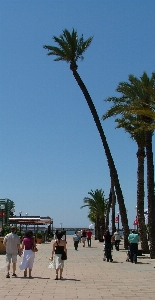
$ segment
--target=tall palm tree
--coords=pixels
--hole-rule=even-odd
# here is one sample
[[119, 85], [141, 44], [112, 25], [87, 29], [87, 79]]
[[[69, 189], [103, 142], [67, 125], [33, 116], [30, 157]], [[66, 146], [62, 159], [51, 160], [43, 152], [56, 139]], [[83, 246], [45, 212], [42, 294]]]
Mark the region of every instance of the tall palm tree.
[[[155, 73], [152, 73], [151, 79], [147, 75], [145, 71], [142, 76], [138, 79], [132, 75], [129, 75], [129, 82], [121, 82], [115, 90], [123, 95], [120, 97], [111, 97], [106, 100], [109, 101], [113, 101], [114, 105], [104, 116], [104, 119], [112, 115], [116, 115], [123, 114], [123, 120], [133, 118], [135, 127], [133, 131], [134, 133], [134, 137], [136, 140], [136, 133], [140, 132], [139, 133], [140, 139], [143, 140], [141, 135], [145, 136], [145, 142], [147, 162], [147, 179], [148, 201], [148, 222], [149, 226], [150, 246], [150, 257], [155, 259], [155, 220], [154, 216], [155, 212], [155, 204], [153, 200], [153, 193], [154, 171], [153, 159], [152, 144], [152, 139], [153, 131], [155, 128], [155, 119], [153, 118], [155, 107]], [[143, 160], [145, 155], [143, 149], [139, 149], [137, 153], [139, 159]], [[143, 193], [141, 189], [138, 203], [141, 203], [140, 209], [142, 213], [143, 199]], [[139, 187], [143, 180], [142, 177], [140, 182], [139, 180]], [[138, 146], [140, 146], [139, 139], [137, 142]], [[141, 160], [141, 166], [143, 163]], [[137, 117], [135, 120], [135, 115]], [[141, 219], [142, 221], [142, 214]], [[139, 170], [140, 173], [140, 167]]]
[[105, 219], [107, 210], [108, 202], [109, 199], [105, 199], [104, 193], [101, 188], [99, 191], [98, 189], [94, 191], [90, 190], [92, 191], [88, 193], [91, 197], [85, 197], [83, 200], [85, 204], [82, 206], [81, 207], [81, 208], [88, 207], [89, 209], [88, 217], [91, 218], [91, 221], [94, 221], [96, 230], [95, 235], [97, 239], [101, 240], [103, 237], [103, 236], [105, 229]]
[[59, 37], [54, 36], [53, 38], [55, 43], [57, 43], [58, 47], [48, 45], [44, 45], [44, 48], [48, 50], [48, 56], [53, 55], [57, 57], [53, 61], [65, 61], [70, 64], [70, 68], [72, 72], [74, 77], [78, 84], [82, 92], [89, 107], [100, 135], [107, 159], [111, 177], [114, 183], [117, 195], [120, 213], [121, 215], [122, 223], [124, 230], [125, 245], [127, 249], [128, 243], [128, 237], [129, 229], [128, 222], [124, 200], [119, 180], [116, 168], [109, 148], [104, 131], [103, 130], [99, 117], [93, 102], [89, 93], [87, 89], [77, 71], [78, 65], [77, 67], [77, 62], [79, 58], [84, 59], [83, 54], [90, 45], [92, 41], [93, 37], [90, 37], [86, 40], [84, 40], [83, 35], [79, 38], [77, 32], [73, 29], [71, 33], [66, 29], [62, 33]]
[[132, 139], [136, 141], [138, 147], [137, 154], [138, 163], [137, 174], [137, 212], [139, 227], [139, 231], [141, 242], [141, 246], [143, 250], [144, 253], [149, 253], [149, 249], [146, 230], [144, 212], [144, 194], [145, 196], [144, 189], [144, 170], [145, 150], [145, 135], [144, 131], [137, 132], [136, 130], [138, 127], [139, 121], [138, 123], [139, 117], [135, 117], [125, 114], [125, 118], [123, 115], [122, 119], [116, 119], [118, 123], [117, 129], [118, 128], [124, 128], [130, 135]]

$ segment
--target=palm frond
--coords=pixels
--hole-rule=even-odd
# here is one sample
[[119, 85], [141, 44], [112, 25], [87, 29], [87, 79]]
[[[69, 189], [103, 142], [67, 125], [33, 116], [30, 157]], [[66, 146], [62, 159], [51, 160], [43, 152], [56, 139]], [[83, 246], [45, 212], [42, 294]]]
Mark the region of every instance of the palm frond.
[[89, 46], [90, 45], [93, 38], [94, 37], [90, 37], [86, 40], [84, 40], [83, 35], [79, 38], [78, 37], [77, 31], [73, 29], [71, 33], [66, 29], [62, 31], [64, 32], [58, 37], [54, 36], [53, 37], [54, 42], [58, 44], [58, 47], [49, 46], [47, 45], [43, 46], [43, 48], [48, 50], [49, 51], [48, 55], [54, 55], [58, 57], [53, 61], [65, 60], [67, 62], [76, 62], [79, 58], [84, 59], [83, 54]]
[[155, 73], [153, 73], [150, 79], [145, 71], [139, 80], [133, 75], [129, 75], [129, 82], [120, 82], [116, 90], [117, 92], [121, 93], [121, 97], [110, 97], [105, 100], [107, 102], [112, 102], [113, 104], [111, 108], [103, 115], [102, 119], [104, 120], [112, 116], [116, 117], [117, 114], [118, 118], [114, 119], [117, 124], [116, 128], [123, 128], [130, 133], [132, 138], [134, 138], [137, 142], [143, 136], [145, 131], [155, 131]]

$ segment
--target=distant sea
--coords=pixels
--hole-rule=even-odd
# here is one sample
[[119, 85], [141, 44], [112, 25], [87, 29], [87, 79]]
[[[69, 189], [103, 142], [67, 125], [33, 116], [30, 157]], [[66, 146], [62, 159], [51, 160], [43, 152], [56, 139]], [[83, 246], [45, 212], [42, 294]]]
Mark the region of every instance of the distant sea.
[[74, 235], [75, 231], [66, 231], [66, 235]]

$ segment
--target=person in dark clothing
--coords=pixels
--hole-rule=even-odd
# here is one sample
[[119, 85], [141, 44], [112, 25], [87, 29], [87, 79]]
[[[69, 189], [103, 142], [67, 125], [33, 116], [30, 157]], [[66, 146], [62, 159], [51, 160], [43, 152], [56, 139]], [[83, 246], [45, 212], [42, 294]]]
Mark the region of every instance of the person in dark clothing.
[[57, 235], [61, 234], [61, 238], [62, 236], [62, 235], [57, 229], [55, 232], [55, 241], [57, 239]]
[[104, 233], [105, 248], [105, 255], [107, 259], [107, 261], [108, 263], [110, 259], [110, 262], [114, 261], [112, 260], [111, 249], [111, 236], [109, 230], [106, 230], [105, 235]]
[[82, 231], [81, 240], [82, 238], [83, 247], [85, 247], [86, 237], [86, 232], [84, 228]]
[[91, 242], [92, 232], [89, 228], [88, 231], [86, 233], [87, 237], [88, 247], [91, 247]]
[[65, 240], [66, 242], [66, 231], [63, 227], [63, 230], [61, 232], [62, 236], [62, 240]]
[[131, 260], [132, 264], [134, 262], [136, 265], [137, 261], [138, 246], [139, 240], [139, 236], [136, 232], [135, 234], [135, 230], [132, 230], [132, 232], [130, 235], [129, 233], [128, 240], [130, 244], [130, 252]]
[[65, 251], [67, 256], [67, 254], [66, 241], [61, 239], [62, 238], [62, 234], [61, 233], [57, 233], [57, 239], [54, 241], [52, 249], [52, 257], [49, 259], [53, 261], [53, 265], [56, 271], [56, 276], [55, 280], [58, 280], [58, 273], [60, 270], [60, 279], [63, 279], [62, 274], [64, 266], [64, 260], [62, 260], [62, 252]]

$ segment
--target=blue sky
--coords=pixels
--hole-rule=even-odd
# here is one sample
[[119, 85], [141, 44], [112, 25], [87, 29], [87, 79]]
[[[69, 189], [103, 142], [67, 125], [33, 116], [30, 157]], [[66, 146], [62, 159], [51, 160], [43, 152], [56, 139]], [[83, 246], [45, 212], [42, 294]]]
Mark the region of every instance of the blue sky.
[[[49, 216], [54, 219], [54, 226], [59, 227], [61, 222], [63, 227], [86, 227], [91, 223], [87, 218], [88, 208], [79, 209], [83, 202], [83, 198], [87, 196], [90, 190], [100, 189], [104, 190], [106, 199], [109, 195], [110, 185], [109, 171], [103, 147], [96, 127], [83, 95], [77, 84], [66, 62], [54, 62], [52, 57], [48, 57], [43, 45], [48, 44], [54, 45], [53, 35], [59, 36], [66, 27], [70, 31], [74, 28], [78, 31], [79, 35], [83, 34], [85, 39], [93, 35], [92, 44], [85, 53], [83, 62], [78, 61], [78, 71], [88, 90], [93, 100], [100, 118], [109, 109], [109, 104], [104, 102], [107, 97], [117, 95], [115, 91], [119, 81], [127, 81], [129, 73], [140, 77], [145, 70], [150, 77], [155, 70], [155, 57], [154, 53], [155, 45], [155, 0], [116, 1], [62, 0], [53, 1], [11, 0], [6, 1], [0, 0], [0, 37], [1, 41], [0, 52], [0, 165], [0, 198], [9, 198], [15, 202], [16, 216], [21, 211], [24, 216], [26, 212], [31, 215]], [[107, 139], [118, 173], [128, 213], [129, 225], [132, 226], [136, 213], [137, 160], [136, 156], [137, 146], [123, 130], [116, 130], [114, 118], [102, 122]], [[147, 189], [145, 203], [147, 208]], [[116, 212], [119, 210], [117, 205]]]

